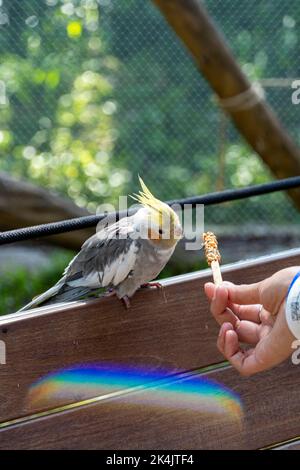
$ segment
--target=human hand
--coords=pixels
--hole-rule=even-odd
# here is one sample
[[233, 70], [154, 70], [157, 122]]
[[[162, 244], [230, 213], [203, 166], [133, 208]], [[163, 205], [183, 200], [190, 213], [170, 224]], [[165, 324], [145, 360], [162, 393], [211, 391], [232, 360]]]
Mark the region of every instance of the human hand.
[[[288, 328], [285, 316], [285, 300], [290, 283], [300, 269], [300, 267], [291, 267], [279, 271], [270, 277], [257, 283], [246, 285], [238, 285], [228, 282], [223, 282], [218, 288], [212, 283], [205, 283], [205, 292], [210, 302], [210, 308], [212, 314], [221, 327], [217, 341], [218, 348], [228, 361], [243, 375], [248, 376], [267, 369], [279, 364], [289, 357], [293, 351], [292, 344], [295, 338]], [[245, 350], [241, 348], [240, 343], [252, 345], [251, 349]]]

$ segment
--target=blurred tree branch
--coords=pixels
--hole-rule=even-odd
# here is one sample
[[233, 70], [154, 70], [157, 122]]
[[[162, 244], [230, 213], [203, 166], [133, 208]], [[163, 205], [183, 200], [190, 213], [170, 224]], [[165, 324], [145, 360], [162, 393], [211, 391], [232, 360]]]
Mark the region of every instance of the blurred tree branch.
[[[194, 58], [200, 70], [220, 100], [230, 100], [248, 91], [251, 87], [251, 83], [241, 69], [227, 45], [225, 39], [219, 32], [211, 20], [202, 3], [198, 0], [153, 0], [167, 20]], [[228, 106], [226, 110], [237, 128], [252, 147], [260, 156], [277, 178], [284, 178], [300, 174], [300, 150], [293, 142], [284, 129], [271, 108], [264, 100], [258, 100], [250, 106], [244, 108], [236, 106]], [[288, 192], [299, 209], [300, 207], [300, 190], [293, 190]]]
[[[28, 226], [52, 222], [86, 215], [90, 214], [87, 210], [79, 207], [70, 200], [61, 197], [44, 189], [26, 182], [16, 180], [4, 173], [0, 173], [0, 230], [4, 231]], [[78, 249], [89, 236], [94, 233], [94, 229], [85, 229], [48, 237], [44, 240], [72, 249]]]

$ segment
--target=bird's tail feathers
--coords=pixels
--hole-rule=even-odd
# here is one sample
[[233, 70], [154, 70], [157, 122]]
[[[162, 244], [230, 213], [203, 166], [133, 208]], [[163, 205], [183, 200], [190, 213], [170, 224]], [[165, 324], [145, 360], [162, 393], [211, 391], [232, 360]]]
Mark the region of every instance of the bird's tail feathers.
[[97, 288], [93, 289], [88, 287], [80, 286], [75, 287], [64, 284], [59, 292], [55, 296], [44, 303], [44, 305], [66, 302], [70, 302], [78, 300], [85, 299], [93, 297], [98, 297], [107, 290], [104, 288]]
[[20, 312], [34, 308], [38, 307], [39, 306], [49, 299], [56, 295], [59, 291], [62, 286], [62, 284], [58, 282], [57, 284], [56, 284], [45, 292], [37, 296], [30, 302], [20, 309], [18, 312]]
[[82, 299], [89, 297], [97, 297], [105, 292], [107, 290], [104, 288], [100, 288], [92, 289], [88, 287], [81, 287], [83, 286], [73, 287], [66, 284], [60, 282], [42, 294], [33, 299], [32, 301], [20, 309], [19, 312], [25, 311], [36, 307], [50, 305], [60, 303], [69, 302]]

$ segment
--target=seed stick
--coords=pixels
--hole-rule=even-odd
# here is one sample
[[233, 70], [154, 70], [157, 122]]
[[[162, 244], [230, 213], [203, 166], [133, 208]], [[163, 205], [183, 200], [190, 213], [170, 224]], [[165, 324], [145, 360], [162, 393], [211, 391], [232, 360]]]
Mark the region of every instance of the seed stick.
[[214, 284], [217, 286], [222, 283], [222, 277], [219, 263], [221, 259], [220, 251], [219, 253], [218, 248], [218, 243], [215, 235], [211, 232], [203, 233], [203, 238], [205, 254], [208, 265], [211, 267], [213, 276]]

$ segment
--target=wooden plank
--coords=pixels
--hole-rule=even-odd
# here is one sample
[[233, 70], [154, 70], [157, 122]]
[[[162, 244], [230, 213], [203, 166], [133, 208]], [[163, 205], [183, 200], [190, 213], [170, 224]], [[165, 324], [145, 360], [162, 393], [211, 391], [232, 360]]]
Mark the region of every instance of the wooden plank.
[[[237, 420], [230, 414], [219, 415], [201, 406], [200, 410], [189, 404], [182, 393], [176, 397], [153, 388], [144, 390], [75, 409], [0, 430], [0, 449], [161, 449], [253, 449], [263, 447], [299, 434], [300, 430], [299, 384], [300, 380], [298, 367], [287, 362], [275, 369], [249, 378], [242, 378], [231, 368], [209, 373], [208, 377], [231, 389], [240, 396], [243, 404], [244, 416], [241, 421]], [[183, 382], [188, 383], [191, 378], [186, 378]], [[222, 392], [215, 400], [222, 398]], [[195, 405], [195, 397], [191, 403]]]
[[299, 438], [297, 439], [292, 439], [291, 441], [283, 443], [278, 444], [275, 446], [271, 447], [271, 450], [300, 450], [300, 442]]
[[[78, 364], [103, 363], [103, 362], [146, 366], [149, 371], [166, 368], [171, 372], [195, 369], [224, 360], [215, 346], [218, 328], [208, 311], [208, 304], [203, 294], [203, 283], [211, 279], [210, 269], [164, 281], [164, 291], [144, 290], [138, 292], [132, 302], [132, 307], [128, 312], [117, 299], [109, 298], [57, 307], [42, 308], [19, 314], [9, 315], [0, 319], [0, 340], [4, 341], [6, 346], [7, 363], [0, 366], [0, 422], [28, 414], [28, 410], [24, 404], [31, 384], [50, 372]], [[275, 256], [263, 257], [257, 260], [229, 265], [223, 267], [223, 278], [237, 282], [252, 282], [263, 278], [284, 267], [299, 264], [300, 250], [292, 250]]]

